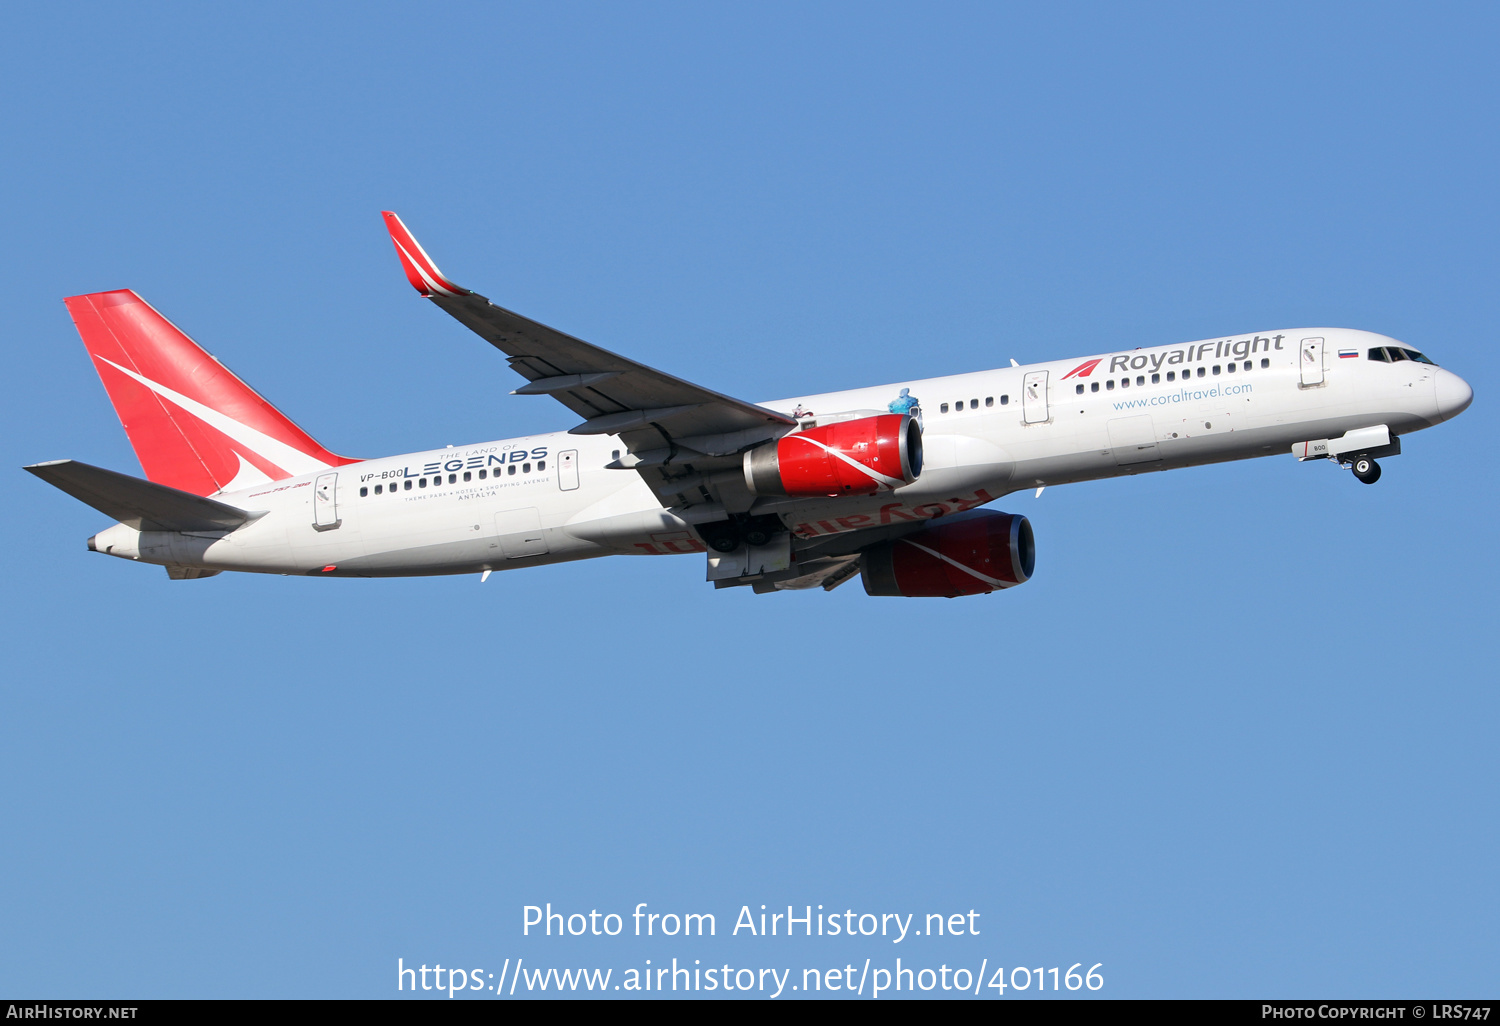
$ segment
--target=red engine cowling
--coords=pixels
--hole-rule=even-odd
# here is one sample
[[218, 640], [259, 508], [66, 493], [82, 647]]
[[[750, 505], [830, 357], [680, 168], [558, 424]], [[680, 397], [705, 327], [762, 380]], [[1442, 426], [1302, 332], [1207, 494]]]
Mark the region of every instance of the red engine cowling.
[[1027, 582], [1034, 569], [1035, 552], [1034, 535], [1026, 517], [986, 509], [951, 516], [921, 531], [873, 546], [862, 553], [861, 567], [866, 593], [873, 596], [948, 597], [988, 593]]
[[921, 426], [908, 414], [884, 414], [832, 423], [794, 433], [745, 454], [743, 466], [746, 484], [755, 494], [799, 497], [867, 495], [916, 481], [922, 466]]

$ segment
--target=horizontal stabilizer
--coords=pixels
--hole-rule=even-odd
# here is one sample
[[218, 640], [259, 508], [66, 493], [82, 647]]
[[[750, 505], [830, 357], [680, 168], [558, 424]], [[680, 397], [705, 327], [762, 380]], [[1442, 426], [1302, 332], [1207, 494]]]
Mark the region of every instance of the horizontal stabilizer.
[[232, 530], [255, 518], [257, 514], [184, 491], [72, 460], [58, 460], [24, 467], [31, 473], [121, 523], [141, 531], [219, 531]]

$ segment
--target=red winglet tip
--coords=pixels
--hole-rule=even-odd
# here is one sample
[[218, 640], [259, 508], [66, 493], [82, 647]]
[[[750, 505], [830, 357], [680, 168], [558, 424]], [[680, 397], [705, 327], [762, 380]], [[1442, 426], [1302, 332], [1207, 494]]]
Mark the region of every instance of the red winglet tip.
[[391, 211], [381, 211], [406, 276], [415, 289], [424, 296], [431, 298], [438, 295], [454, 296], [467, 294], [468, 290], [455, 285], [444, 276], [397, 215]]

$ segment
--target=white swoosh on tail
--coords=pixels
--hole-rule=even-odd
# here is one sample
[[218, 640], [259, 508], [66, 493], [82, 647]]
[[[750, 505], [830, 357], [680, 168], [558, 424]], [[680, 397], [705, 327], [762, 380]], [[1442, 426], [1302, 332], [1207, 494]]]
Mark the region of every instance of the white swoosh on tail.
[[132, 378], [195, 417], [274, 464], [290, 475], [298, 475], [328, 468], [328, 464], [175, 391], [102, 357], [94, 357]]
[[236, 456], [239, 461], [239, 469], [234, 478], [220, 489], [221, 492], [231, 492], [263, 484], [271, 483], [272, 479], [246, 460], [242, 453], [236, 452]]

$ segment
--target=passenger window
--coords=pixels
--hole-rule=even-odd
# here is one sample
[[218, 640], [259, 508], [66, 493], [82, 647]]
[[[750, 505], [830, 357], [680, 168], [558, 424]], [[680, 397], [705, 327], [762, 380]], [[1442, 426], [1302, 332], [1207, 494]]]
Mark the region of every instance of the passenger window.
[[1106, 390], [1113, 390], [1115, 387], [1115, 382], [1112, 378], [1106, 381]]
[[457, 475], [450, 473], [448, 476], [448, 483], [453, 484], [457, 482]]
[[985, 398], [985, 406], [988, 408], [993, 407], [994, 403], [993, 395]]
[[1008, 395], [1001, 395], [1000, 399], [1001, 406], [1008, 405], [1009, 398]]
[[1212, 369], [1213, 374], [1216, 375], [1220, 374], [1221, 370], [1220, 365], [1214, 365]]
[[507, 468], [507, 475], [515, 475], [517, 472], [517, 468], [515, 464], [510, 464]]
[[523, 463], [522, 470], [523, 473], [528, 474], [531, 472], [532, 467], [531, 463]]
[[612, 460], [617, 460], [620, 458], [621, 452], [620, 450], [612, 450]]
[[979, 400], [976, 398], [970, 400], [970, 410], [977, 410], [979, 406]]
[[412, 480], [408, 478], [404, 482], [403, 486], [405, 490], [411, 490], [413, 486]]
[[368, 487], [360, 487], [360, 497], [367, 497], [369, 493]]
[[1270, 368], [1269, 367], [1270, 362], [1268, 358], [1262, 358], [1261, 363], [1261, 368], [1264, 369]]
[[1090, 387], [1092, 392], [1098, 392], [1100, 387], [1098, 381], [1092, 382]]
[[1243, 371], [1250, 371], [1252, 368], [1252, 361], [1246, 360], [1243, 364]]
[[1145, 379], [1143, 375], [1137, 377], [1135, 382], [1137, 386], [1144, 386], [1145, 382]]
[[382, 494], [383, 489], [383, 485], [375, 485], [374, 488], [374, 494], [378, 495]]
[[465, 470], [463, 477], [464, 482], [471, 482], [471, 473]]
[[1151, 380], [1154, 385], [1160, 383], [1161, 377], [1159, 373], [1153, 373]]
[[1175, 372], [1171, 372], [1169, 371], [1166, 376], [1168, 382], [1171, 382], [1175, 380], [1176, 376]]
[[1237, 369], [1237, 364], [1231, 363], [1227, 365], [1227, 369], [1229, 373], [1235, 373]]
[[418, 484], [419, 488], [427, 488], [427, 478], [423, 477], [419, 479]]
[[478, 471], [478, 480], [485, 480], [487, 477], [487, 472], [484, 468]]
[[1075, 390], [1076, 394], [1080, 394], [1080, 395], [1084, 393], [1084, 384], [1080, 383], [1076, 385]]
[[1120, 386], [1123, 388], [1129, 387], [1130, 383], [1129, 377], [1120, 379]]
[[1202, 366], [1197, 368], [1197, 376], [1201, 378], [1206, 376], [1206, 368]]
[[546, 464], [544, 460], [542, 461], [538, 461], [537, 466], [538, 473], [545, 470]]
[[945, 414], [949, 412], [949, 403], [944, 403], [940, 405], [940, 413]]

